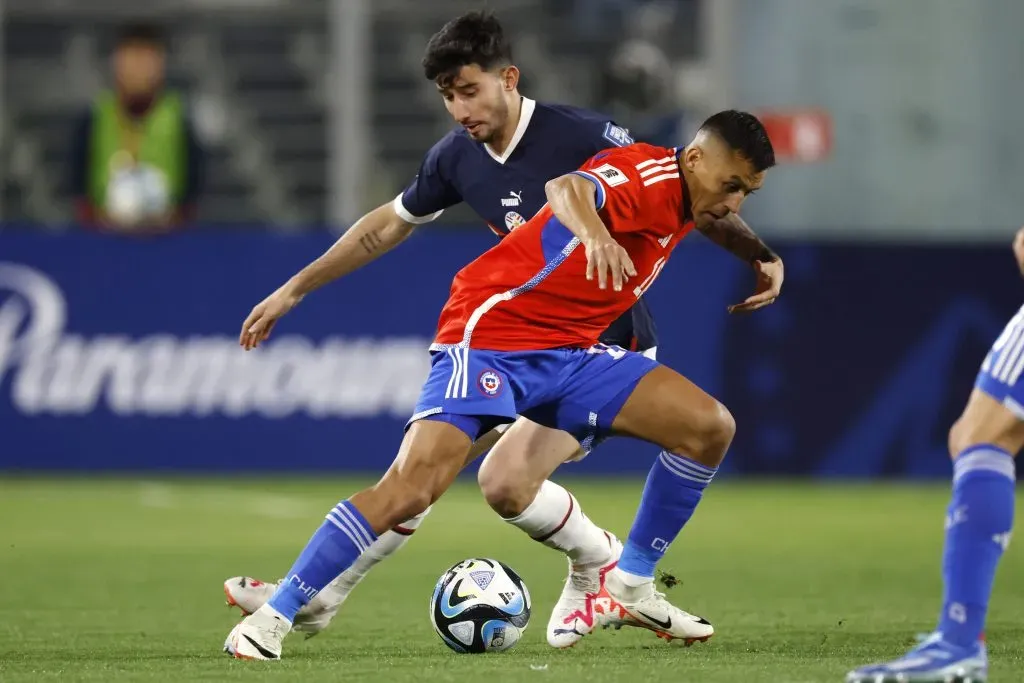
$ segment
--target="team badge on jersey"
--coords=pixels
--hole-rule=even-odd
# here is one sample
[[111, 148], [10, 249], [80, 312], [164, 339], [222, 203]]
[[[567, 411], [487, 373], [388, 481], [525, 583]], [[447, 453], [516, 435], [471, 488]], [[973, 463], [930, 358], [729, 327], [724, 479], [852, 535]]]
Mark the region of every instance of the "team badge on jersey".
[[492, 397], [499, 395], [503, 387], [503, 383], [501, 377], [494, 370], [486, 369], [478, 376], [478, 383], [481, 390], [485, 395]]
[[620, 170], [610, 164], [605, 164], [594, 169], [592, 172], [600, 176], [605, 183], [610, 187], [614, 187], [625, 183], [629, 181], [629, 177]]
[[612, 143], [618, 146], [627, 146], [635, 143], [634, 139], [629, 134], [628, 130], [609, 121], [606, 126], [603, 137]]
[[508, 230], [510, 231], [522, 225], [526, 222], [525, 218], [517, 212], [511, 211], [505, 214], [505, 223]]

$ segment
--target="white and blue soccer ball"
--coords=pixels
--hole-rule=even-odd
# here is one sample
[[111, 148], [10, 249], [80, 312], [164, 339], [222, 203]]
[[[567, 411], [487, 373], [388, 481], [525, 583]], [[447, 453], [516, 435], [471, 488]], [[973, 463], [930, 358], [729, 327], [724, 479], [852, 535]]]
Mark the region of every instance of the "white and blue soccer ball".
[[119, 168], [113, 171], [108, 185], [105, 206], [108, 216], [117, 223], [128, 225], [138, 224], [163, 216], [170, 206], [170, 192], [166, 176], [159, 169], [142, 164]]
[[430, 617], [435, 630], [447, 646], [458, 653], [479, 653], [509, 650], [519, 641], [529, 622], [531, 611], [529, 591], [520, 576], [505, 564], [493, 559], [473, 558], [462, 561], [448, 569], [438, 580], [430, 601]]

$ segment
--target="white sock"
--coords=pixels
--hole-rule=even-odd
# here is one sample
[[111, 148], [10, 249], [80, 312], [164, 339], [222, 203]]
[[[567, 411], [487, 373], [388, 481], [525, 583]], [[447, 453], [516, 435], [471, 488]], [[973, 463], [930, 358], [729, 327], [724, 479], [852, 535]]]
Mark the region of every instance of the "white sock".
[[332, 582], [331, 587], [346, 594], [359, 583], [374, 566], [396, 552], [405, 545], [430, 511], [430, 506], [423, 512], [383, 533], [359, 556], [355, 562]]
[[652, 582], [653, 578], [638, 575], [627, 572], [618, 567], [616, 567], [613, 571], [622, 583], [629, 587], [638, 587]]
[[609, 543], [604, 531], [595, 525], [583, 512], [578, 502], [566, 489], [551, 481], [545, 481], [531, 504], [517, 517], [504, 520], [522, 530], [535, 540], [551, 548], [558, 549], [567, 555], [574, 564], [584, 565], [608, 560], [610, 553]]

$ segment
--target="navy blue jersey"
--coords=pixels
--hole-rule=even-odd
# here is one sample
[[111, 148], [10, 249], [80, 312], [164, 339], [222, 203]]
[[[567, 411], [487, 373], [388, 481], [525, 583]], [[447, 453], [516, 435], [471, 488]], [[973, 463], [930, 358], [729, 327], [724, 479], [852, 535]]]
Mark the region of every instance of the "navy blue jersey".
[[[576, 170], [595, 154], [610, 147], [630, 145], [634, 142], [628, 131], [604, 115], [572, 106], [539, 103], [523, 97], [519, 123], [504, 153], [500, 155], [487, 145], [476, 141], [461, 127], [448, 133], [427, 152], [415, 178], [394, 201], [395, 212], [409, 223], [422, 224], [437, 219], [446, 208], [465, 201], [499, 237], [503, 237], [538, 212], [546, 202], [544, 186], [547, 181]], [[656, 345], [654, 324], [645, 305], [639, 305], [613, 325], [603, 342], [642, 351], [650, 350]]]
[[504, 153], [499, 156], [488, 145], [474, 141], [463, 128], [451, 131], [432, 147], [426, 155], [415, 178], [395, 201], [396, 213], [411, 223], [423, 223], [437, 218], [443, 210], [464, 201], [501, 237], [534, 215], [546, 202], [544, 186], [547, 181], [578, 169], [589, 158], [603, 149], [632, 144], [628, 131], [599, 113], [564, 105], [548, 105], [523, 97], [519, 124]]

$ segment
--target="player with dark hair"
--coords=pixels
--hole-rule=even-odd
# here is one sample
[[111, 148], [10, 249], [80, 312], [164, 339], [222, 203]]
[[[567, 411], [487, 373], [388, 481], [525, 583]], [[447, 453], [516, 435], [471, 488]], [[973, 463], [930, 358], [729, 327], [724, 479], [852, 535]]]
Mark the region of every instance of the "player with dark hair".
[[[637, 352], [599, 343], [603, 331], [653, 284], [675, 246], [694, 228], [712, 230], [762, 185], [766, 170], [775, 164], [773, 149], [761, 124], [750, 114], [732, 111], [711, 116], [688, 147], [670, 149], [640, 143], [597, 153], [578, 170], [546, 183], [547, 205], [535, 216], [457, 274], [432, 347], [432, 367], [394, 464], [378, 483], [332, 508], [269, 601], [235, 627], [229, 638], [236, 658], [277, 659], [298, 611], [385, 532], [426, 509], [442, 495], [467, 462], [473, 442], [495, 426], [523, 416], [549, 429], [564, 430], [586, 446], [607, 435], [631, 436], [663, 447], [648, 477], [638, 513], [620, 558], [581, 618], [643, 626], [671, 640], [683, 620], [694, 628], [707, 623], [674, 607], [654, 587], [655, 564], [692, 515], [732, 441], [735, 425], [727, 409], [678, 373]], [[773, 302], [783, 283], [782, 262], [757, 240], [750, 259], [759, 276], [757, 293], [740, 306], [750, 310]], [[271, 300], [257, 306], [243, 324], [239, 342], [248, 350], [262, 343], [288, 306]], [[309, 284], [292, 292], [292, 304], [313, 287]]]
[[[1009, 544], [1013, 525], [1016, 481], [1015, 458], [1024, 445], [1024, 307], [1011, 319], [984, 359], [963, 413], [949, 431], [949, 452], [953, 462], [953, 491], [946, 519], [946, 534], [942, 570], [944, 585], [942, 606], [936, 630], [905, 655], [893, 661], [867, 666], [848, 673], [849, 683], [944, 683], [948, 681], [982, 683], [987, 680], [988, 661], [983, 632], [998, 563]], [[1019, 229], [1012, 246], [1020, 273], [1024, 276], [1024, 228]]]
[[[435, 219], [447, 208], [464, 201], [476, 211], [499, 237], [505, 237], [545, 206], [544, 182], [573, 171], [600, 150], [633, 143], [627, 131], [601, 115], [575, 107], [537, 103], [518, 94], [519, 73], [499, 22], [490, 14], [468, 13], [446, 24], [428, 43], [423, 61], [424, 75], [435, 83], [451, 116], [460, 125], [434, 145], [424, 159], [417, 176], [396, 199], [364, 216], [324, 255], [257, 307], [256, 312], [276, 321], [310, 291], [369, 263], [401, 242], [419, 225]], [[479, 435], [469, 456], [470, 461], [494, 445], [479, 469], [479, 482], [487, 502], [501, 517], [541, 543], [566, 553], [570, 566], [565, 588], [548, 621], [548, 642], [555, 647], [570, 647], [593, 628], [593, 620], [575, 616], [588, 613], [588, 597], [600, 591], [603, 578], [618, 559], [622, 547], [615, 537], [591, 522], [569, 491], [548, 479], [558, 466], [588, 453], [572, 435], [522, 418]], [[402, 547], [430, 508], [380, 534], [360, 558], [296, 617], [296, 628], [312, 634], [321, 630], [370, 568]], [[641, 296], [599, 337], [602, 343], [641, 352], [653, 358], [656, 344], [654, 324]], [[736, 215], [710, 225], [708, 235], [750, 263], [765, 257], [763, 245]], [[268, 600], [278, 585], [235, 576], [224, 583], [229, 602], [251, 614]], [[685, 617], [681, 609], [671, 633], [678, 638], [704, 637], [714, 632], [711, 625]], [[708, 132], [720, 125], [722, 135], [734, 136], [728, 120], [707, 123]]]

